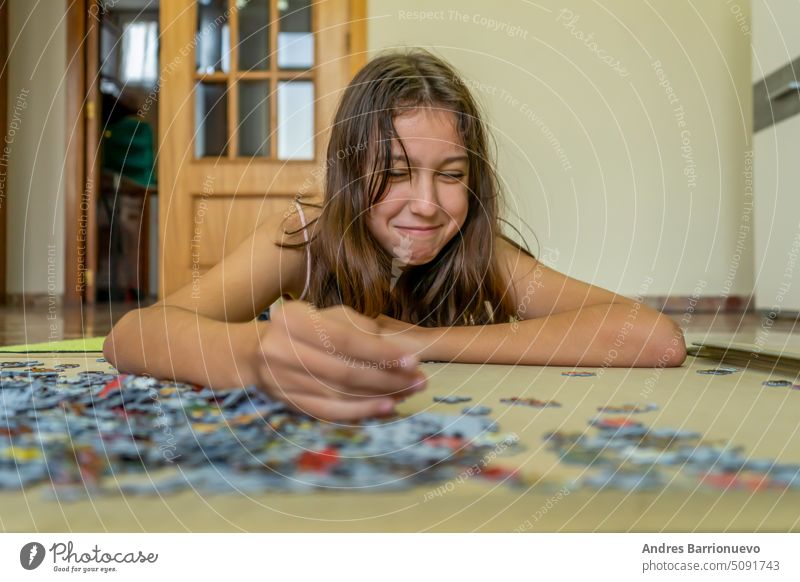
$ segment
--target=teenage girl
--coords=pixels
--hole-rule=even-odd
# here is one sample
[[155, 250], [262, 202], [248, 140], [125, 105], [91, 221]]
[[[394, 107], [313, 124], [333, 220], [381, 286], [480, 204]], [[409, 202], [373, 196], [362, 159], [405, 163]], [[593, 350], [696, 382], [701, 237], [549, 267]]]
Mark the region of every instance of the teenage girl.
[[[339, 103], [328, 145], [323, 199], [315, 203], [296, 200], [262, 222], [252, 235], [199, 279], [147, 308], [131, 311], [118, 321], [104, 343], [104, 355], [120, 372], [152, 375], [221, 388], [256, 384], [270, 395], [309, 415], [333, 421], [391, 413], [396, 401], [426, 387], [418, 361], [575, 366], [679, 366], [686, 357], [681, 329], [670, 319], [640, 303], [551, 270], [501, 232], [501, 189], [489, 155], [487, 131], [471, 92], [450, 65], [425, 50], [386, 53], [370, 61], [352, 80]], [[272, 305], [268, 320], [259, 315]]]

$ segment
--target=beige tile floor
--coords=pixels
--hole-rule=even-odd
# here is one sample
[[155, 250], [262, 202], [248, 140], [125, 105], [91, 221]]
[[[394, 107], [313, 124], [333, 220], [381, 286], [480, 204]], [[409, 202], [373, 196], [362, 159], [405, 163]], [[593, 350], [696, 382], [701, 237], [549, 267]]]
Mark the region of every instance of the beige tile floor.
[[105, 303], [92, 306], [71, 305], [67, 306], [55, 306], [51, 309], [47, 306], [0, 306], [0, 345], [13, 345], [106, 335], [116, 321], [128, 311], [137, 307], [135, 303]]

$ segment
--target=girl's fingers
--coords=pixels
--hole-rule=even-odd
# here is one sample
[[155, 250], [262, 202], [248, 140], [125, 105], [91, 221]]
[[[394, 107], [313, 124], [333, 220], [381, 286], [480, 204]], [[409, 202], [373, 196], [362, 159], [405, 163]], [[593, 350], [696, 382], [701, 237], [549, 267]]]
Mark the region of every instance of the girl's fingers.
[[330, 327], [330, 344], [337, 352], [345, 357], [368, 364], [372, 367], [395, 373], [414, 376], [417, 371], [418, 361], [413, 350], [381, 335], [375, 321], [357, 314], [358, 319], [353, 322], [342, 319], [351, 315], [338, 315], [339, 320], [334, 320]]
[[291, 371], [281, 370], [280, 379], [266, 371], [269, 381], [265, 383], [267, 387], [265, 391], [272, 397], [286, 402], [290, 394], [303, 394], [313, 396], [325, 397], [330, 391], [317, 382], [315, 382], [306, 375]]
[[417, 375], [403, 375], [369, 367], [365, 362], [348, 361], [319, 350], [307, 344], [298, 342], [281, 350], [274, 350], [268, 360], [274, 365], [283, 365], [296, 371], [302, 378], [302, 385], [316, 384], [314, 391], [318, 393], [330, 393], [342, 398], [350, 398], [368, 395], [406, 396], [425, 387], [426, 379], [420, 370]]
[[413, 353], [410, 349], [382, 336], [378, 322], [351, 309], [342, 307], [319, 310], [307, 303], [295, 301], [282, 304], [274, 320], [291, 339], [302, 341], [325, 351], [332, 351], [346, 357], [372, 364], [392, 372], [398, 371], [411, 376], [415, 374], [418, 361], [414, 358], [404, 359]]
[[331, 421], [354, 420], [372, 416], [382, 416], [394, 412], [394, 403], [392, 399], [386, 398], [369, 398], [354, 400], [338, 400], [305, 394], [287, 394], [285, 401], [295, 410], [317, 419]]

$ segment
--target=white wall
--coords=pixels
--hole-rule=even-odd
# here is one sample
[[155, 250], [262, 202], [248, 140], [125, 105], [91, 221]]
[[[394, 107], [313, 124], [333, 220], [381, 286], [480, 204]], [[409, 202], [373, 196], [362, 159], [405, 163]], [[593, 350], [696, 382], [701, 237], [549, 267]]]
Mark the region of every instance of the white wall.
[[752, 81], [756, 82], [783, 66], [800, 55], [800, 38], [796, 26], [800, 19], [800, 3], [796, 0], [756, 0], [752, 7], [752, 26], [755, 43], [752, 66]]
[[[755, 284], [756, 308], [764, 311], [772, 318], [783, 312], [800, 313], [800, 284], [797, 280], [796, 270], [800, 253], [800, 169], [800, 115], [795, 115], [760, 130], [754, 136], [755, 246]], [[753, 32], [754, 36], [752, 78], [756, 82], [800, 57], [800, 38], [795, 27], [800, 19], [800, 3], [796, 0], [754, 0], [752, 8]], [[775, 104], [790, 103], [796, 96], [789, 94], [776, 98]], [[770, 92], [778, 91], [781, 85], [770, 87]], [[762, 331], [769, 331], [769, 326], [762, 326]], [[761, 334], [756, 339], [765, 339]]]
[[[531, 226], [538, 239], [541, 258], [570, 275], [631, 295], [692, 295], [750, 294], [753, 288], [752, 247], [744, 174], [751, 133], [750, 0], [651, 0], [644, 2], [625, 0], [519, 1], [441, 0], [433, 4], [419, 0], [369, 0], [369, 53], [394, 46], [423, 46], [450, 60], [475, 87], [475, 93], [484, 104], [499, 145], [499, 169], [509, 192], [509, 220], [516, 214]], [[524, 227], [520, 228], [535, 251], [536, 241]], [[673, 104], [669, 100], [668, 87], [674, 91]], [[683, 118], [675, 113], [682, 106]]]
[[63, 91], [66, 52], [65, 5], [64, 0], [33, 2], [29, 0], [9, 0], [9, 32], [8, 121], [14, 128], [8, 163], [7, 289], [9, 293], [51, 294], [60, 295], [64, 290], [64, 210], [62, 169], [65, 152], [65, 96]]

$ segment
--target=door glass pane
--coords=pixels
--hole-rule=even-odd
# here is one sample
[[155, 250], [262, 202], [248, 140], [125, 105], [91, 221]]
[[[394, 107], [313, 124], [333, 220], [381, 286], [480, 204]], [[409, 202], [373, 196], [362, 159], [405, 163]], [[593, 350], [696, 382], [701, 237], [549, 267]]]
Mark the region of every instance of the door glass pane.
[[240, 156], [270, 156], [269, 138], [270, 130], [269, 116], [270, 112], [269, 97], [269, 81], [240, 81], [238, 90], [239, 106], [238, 149]]
[[265, 70], [269, 68], [269, 0], [237, 0], [239, 29], [238, 49], [238, 69], [243, 71], [254, 70]]
[[195, 92], [195, 157], [226, 155], [227, 151], [228, 130], [227, 115], [227, 85], [223, 83], [211, 83], [201, 82], [196, 85]]
[[314, 158], [314, 85], [312, 81], [278, 82], [277, 98], [278, 124], [277, 130], [278, 140], [278, 158], [286, 160], [292, 159], [303, 160], [309, 160]]
[[314, 63], [314, 40], [312, 31], [311, 12], [311, 0], [278, 0], [279, 12], [278, 55], [278, 67], [282, 69], [306, 69], [312, 67]]
[[227, 0], [199, 0], [197, 5], [196, 58], [197, 71], [201, 73], [226, 72], [230, 69], [230, 33], [227, 4]]

